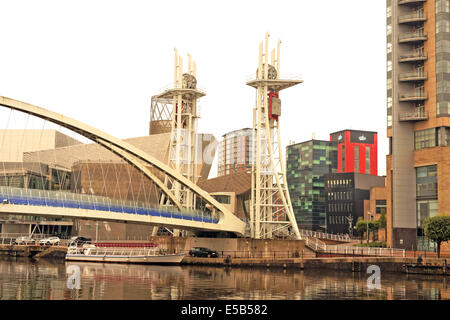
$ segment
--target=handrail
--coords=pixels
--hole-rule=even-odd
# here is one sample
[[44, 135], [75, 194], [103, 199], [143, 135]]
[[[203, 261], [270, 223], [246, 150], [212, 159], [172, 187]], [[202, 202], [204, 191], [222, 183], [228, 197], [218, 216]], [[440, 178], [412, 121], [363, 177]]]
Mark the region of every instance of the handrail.
[[[159, 95], [169, 90], [180, 89], [187, 89], [185, 88], [177, 87], [172, 83], [170, 84], [168, 84], [156, 90], [156, 95]], [[200, 92], [201, 93], [206, 95], [206, 90], [204, 87], [197, 85], [195, 86], [197, 87], [190, 90], [195, 90]]]
[[350, 238], [348, 234], [344, 235], [344, 236], [333, 234], [326, 233], [308, 230], [302, 229], [300, 229], [300, 234], [308, 237], [312, 237], [324, 239], [340, 241], [346, 242], [350, 240]]
[[419, 2], [425, 2], [428, 0], [400, 0], [399, 3], [400, 5], [405, 4]]
[[[100, 196], [79, 194], [68, 192], [28, 189], [0, 186], [0, 204], [31, 205], [57, 207], [77, 208], [113, 212], [120, 212], [132, 214], [136, 214], [155, 215], [170, 218], [178, 218], [186, 220], [193, 220], [197, 219], [202, 222], [209, 223], [217, 223], [218, 219], [211, 213], [198, 210], [178, 211], [172, 209], [160, 207], [153, 208], [134, 202], [128, 201], [120, 202], [116, 199], [112, 199]], [[68, 196], [69, 200], [65, 196], [63, 200], [61, 195]], [[25, 196], [22, 192], [25, 191]]]
[[412, 38], [420, 38], [424, 37], [427, 38], [427, 33], [420, 31], [412, 32], [404, 33], [399, 35], [399, 40], [404, 40]]
[[[268, 79], [271, 80], [275, 81], [278, 80], [303, 80], [303, 75], [299, 73], [280, 73], [279, 78], [280, 79]], [[255, 81], [255, 80], [259, 80], [257, 77], [256, 72], [253, 74], [247, 75], [245, 78], [246, 82]]]
[[413, 13], [399, 16], [399, 22], [401, 22], [405, 20], [416, 19], [426, 19], [427, 17], [427, 15], [422, 11], [418, 11]]
[[161, 248], [156, 247], [148, 248], [128, 248], [124, 247], [120, 248], [91, 247], [68, 247], [68, 254], [81, 254], [89, 256], [89, 255], [104, 256], [108, 255], [117, 256], [153, 256], [157, 255], [164, 254]]
[[404, 54], [399, 56], [400, 61], [401, 60], [403, 59], [418, 58], [427, 58], [427, 54], [425, 53], [412, 53], [408, 54]]
[[399, 94], [399, 99], [426, 99], [427, 97], [427, 93], [411, 93], [407, 94]]
[[428, 117], [428, 112], [424, 111], [417, 111], [413, 112], [400, 112], [399, 114], [399, 118], [400, 120], [417, 119], [427, 119]]
[[351, 254], [354, 255], [359, 255], [389, 257], [405, 257], [407, 252], [403, 249], [386, 248], [356, 247], [352, 246], [332, 245], [327, 245], [319, 242], [318, 239], [312, 240], [308, 238], [305, 243], [309, 247], [315, 251], [319, 253], [340, 254], [347, 255]]
[[424, 72], [420, 71], [422, 72], [405, 73], [400, 73], [399, 78], [400, 80], [409, 78], [424, 77], [426, 78], [427, 76], [427, 72]]

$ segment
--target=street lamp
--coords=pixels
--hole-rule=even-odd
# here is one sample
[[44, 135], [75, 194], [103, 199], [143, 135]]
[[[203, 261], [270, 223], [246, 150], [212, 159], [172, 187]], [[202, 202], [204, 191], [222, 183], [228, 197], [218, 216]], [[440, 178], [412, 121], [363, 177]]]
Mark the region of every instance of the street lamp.
[[369, 243], [369, 220], [371, 220], [372, 216], [372, 212], [371, 214], [368, 210], [367, 215], [368, 215], [367, 224], [367, 243]]

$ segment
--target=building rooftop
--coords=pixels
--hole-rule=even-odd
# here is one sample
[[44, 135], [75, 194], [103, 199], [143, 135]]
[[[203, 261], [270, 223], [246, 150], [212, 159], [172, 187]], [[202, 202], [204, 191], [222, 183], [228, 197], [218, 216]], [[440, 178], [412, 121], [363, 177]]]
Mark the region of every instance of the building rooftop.
[[332, 143], [335, 141], [326, 140], [312, 139], [310, 140], [309, 140], [301, 142], [291, 144], [287, 146], [287, 147], [303, 144], [311, 142], [321, 142], [328, 143]]
[[251, 173], [243, 172], [238, 172], [226, 175], [206, 180], [202, 180], [198, 182], [198, 186], [209, 193], [220, 192], [233, 192], [238, 195], [248, 192], [251, 188]]
[[374, 131], [370, 131], [355, 129], [342, 129], [344, 130], [340, 130], [335, 132], [330, 133], [330, 134], [334, 134], [347, 131], [352, 132], [360, 132], [369, 133], [373, 133], [377, 134], [379, 132]]
[[222, 135], [222, 137], [224, 137], [231, 134], [236, 133], [243, 131], [248, 131], [253, 129], [251, 128], [241, 128], [243, 129], [239, 129], [228, 132]]

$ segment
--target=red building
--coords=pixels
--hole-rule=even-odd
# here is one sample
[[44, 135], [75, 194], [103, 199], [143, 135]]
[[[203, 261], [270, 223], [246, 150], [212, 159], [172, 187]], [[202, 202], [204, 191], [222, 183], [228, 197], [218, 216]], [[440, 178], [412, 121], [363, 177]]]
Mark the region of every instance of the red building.
[[336, 141], [338, 145], [338, 173], [353, 172], [373, 175], [377, 175], [378, 171], [377, 166], [377, 133], [375, 132], [355, 130], [344, 130], [330, 134], [330, 141]]

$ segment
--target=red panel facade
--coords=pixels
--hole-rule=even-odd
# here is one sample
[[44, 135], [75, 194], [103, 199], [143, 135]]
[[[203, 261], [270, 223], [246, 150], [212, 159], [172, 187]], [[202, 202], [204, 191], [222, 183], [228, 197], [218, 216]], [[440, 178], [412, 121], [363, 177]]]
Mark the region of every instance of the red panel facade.
[[[358, 147], [359, 153], [358, 161], [359, 167], [358, 173], [369, 173], [372, 175], [378, 175], [377, 162], [377, 133], [373, 132], [350, 130], [346, 130], [341, 132], [330, 134], [330, 141], [338, 141], [338, 173], [347, 172], [355, 172], [356, 167], [355, 160], [355, 147]], [[370, 150], [370, 171], [366, 172], [366, 150]]]

